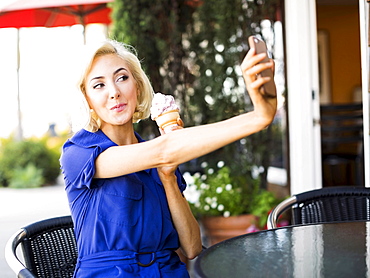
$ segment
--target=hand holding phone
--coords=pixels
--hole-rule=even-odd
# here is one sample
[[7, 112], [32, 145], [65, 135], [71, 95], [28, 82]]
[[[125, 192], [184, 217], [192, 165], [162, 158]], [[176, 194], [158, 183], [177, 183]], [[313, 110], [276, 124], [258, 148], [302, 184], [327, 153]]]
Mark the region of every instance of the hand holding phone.
[[[260, 73], [262, 77], [269, 77], [271, 78], [269, 82], [265, 83], [262, 87], [263, 92], [266, 96], [275, 98], [276, 96], [276, 87], [274, 81], [273, 71], [269, 68], [269, 69], [264, 70]], [[264, 63], [269, 62], [270, 59], [269, 59], [265, 42], [261, 40], [255, 36], [250, 36], [248, 39], [250, 47], [255, 49], [256, 54], [265, 53], [266, 53], [266, 57], [259, 63]]]

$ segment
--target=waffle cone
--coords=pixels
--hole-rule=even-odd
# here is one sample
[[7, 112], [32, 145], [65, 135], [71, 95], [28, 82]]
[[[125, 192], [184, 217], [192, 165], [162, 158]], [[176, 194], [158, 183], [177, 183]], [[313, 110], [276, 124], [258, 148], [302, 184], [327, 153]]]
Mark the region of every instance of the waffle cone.
[[168, 126], [173, 125], [177, 125], [177, 122], [180, 117], [179, 112], [178, 110], [170, 110], [172, 111], [168, 111], [155, 118], [155, 120], [158, 126], [163, 129]]

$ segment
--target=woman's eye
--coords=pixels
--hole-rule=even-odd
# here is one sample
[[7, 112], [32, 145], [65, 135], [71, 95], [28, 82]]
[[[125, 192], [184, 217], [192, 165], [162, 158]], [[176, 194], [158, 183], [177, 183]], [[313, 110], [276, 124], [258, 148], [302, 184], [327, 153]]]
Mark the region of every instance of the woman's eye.
[[104, 84], [103, 83], [100, 83], [96, 84], [92, 87], [95, 89], [99, 89], [104, 87]]
[[118, 83], [120, 81], [124, 81], [128, 79], [129, 77], [125, 75], [121, 75], [123, 76], [119, 76], [117, 79]]

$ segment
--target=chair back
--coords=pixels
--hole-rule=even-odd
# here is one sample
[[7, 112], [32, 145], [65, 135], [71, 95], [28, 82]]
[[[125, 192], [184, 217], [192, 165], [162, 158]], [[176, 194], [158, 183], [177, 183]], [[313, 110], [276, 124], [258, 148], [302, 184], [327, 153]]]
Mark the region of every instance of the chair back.
[[306, 192], [296, 195], [297, 202], [292, 206], [293, 214], [293, 224], [307, 224], [327, 222], [337, 222], [363, 220], [370, 220], [370, 188], [360, 187], [343, 187], [339, 187], [324, 188]]
[[300, 224], [311, 224], [327, 222], [343, 222], [363, 220], [361, 221], [370, 220], [370, 188], [355, 186], [337, 186], [335, 187], [330, 187], [309, 191], [294, 195], [282, 202], [272, 210], [268, 217], [268, 221], [267, 225], [269, 229], [278, 227], [277, 226], [278, 219], [284, 211], [291, 209], [292, 213], [292, 217], [291, 224], [295, 225]]
[[[68, 278], [73, 276], [74, 271], [77, 260], [77, 247], [74, 234], [73, 223], [71, 216], [64, 216], [40, 221], [29, 225], [25, 227], [12, 239], [11, 250], [15, 258], [19, 261], [16, 255], [17, 246], [20, 244], [22, 248], [25, 265], [25, 269], [19, 272], [27, 273], [26, 276], [21, 276], [17, 273], [18, 277], [54, 277]], [[6, 251], [6, 256], [9, 266], [14, 265], [13, 258]]]

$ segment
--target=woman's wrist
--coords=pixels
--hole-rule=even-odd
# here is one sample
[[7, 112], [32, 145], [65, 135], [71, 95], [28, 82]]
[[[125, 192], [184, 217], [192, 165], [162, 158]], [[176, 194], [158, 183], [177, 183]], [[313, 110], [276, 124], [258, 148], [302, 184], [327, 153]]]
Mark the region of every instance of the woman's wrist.
[[163, 173], [163, 172], [159, 170], [158, 172], [161, 182], [162, 180], [163, 185], [169, 185], [174, 183], [177, 184], [177, 175], [176, 177], [175, 172], [167, 173]]

